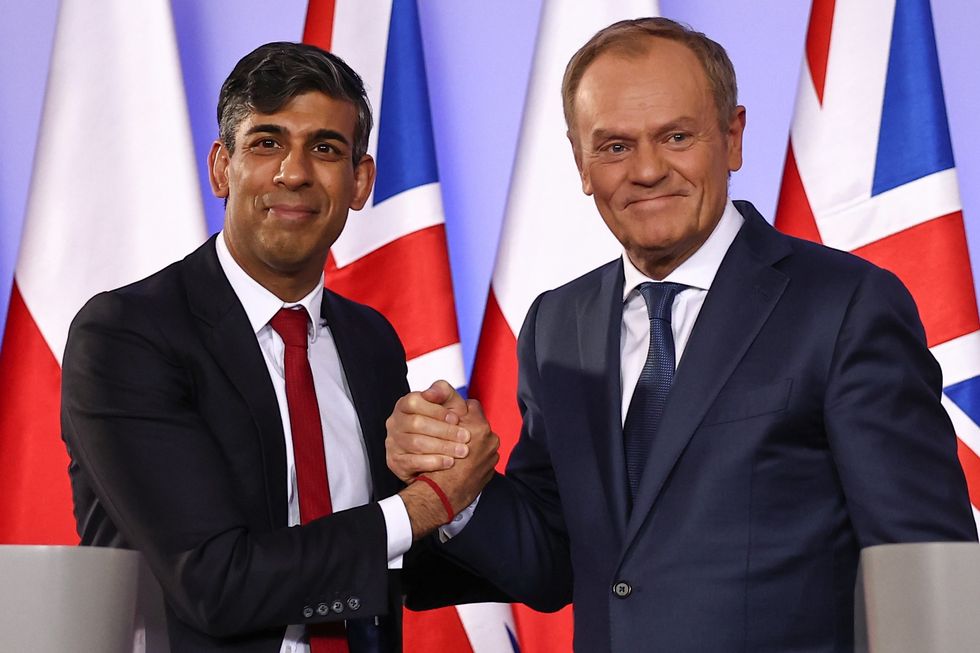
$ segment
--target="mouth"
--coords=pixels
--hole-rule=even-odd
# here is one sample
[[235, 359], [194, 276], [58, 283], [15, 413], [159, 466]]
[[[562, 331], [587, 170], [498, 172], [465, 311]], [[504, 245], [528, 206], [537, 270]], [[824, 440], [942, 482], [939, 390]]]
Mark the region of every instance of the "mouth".
[[681, 199], [686, 196], [679, 193], [672, 193], [648, 197], [638, 197], [629, 199], [625, 204], [623, 208], [627, 208], [633, 205], [647, 205], [654, 206], [676, 200]]
[[317, 210], [312, 206], [301, 204], [294, 204], [278, 203], [266, 207], [269, 214], [284, 220], [297, 221], [311, 218], [317, 214]]

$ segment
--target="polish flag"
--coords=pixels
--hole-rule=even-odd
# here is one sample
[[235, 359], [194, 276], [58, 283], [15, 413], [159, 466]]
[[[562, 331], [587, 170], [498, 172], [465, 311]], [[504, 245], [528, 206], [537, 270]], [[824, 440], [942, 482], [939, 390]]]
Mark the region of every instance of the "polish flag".
[[942, 399], [957, 432], [959, 456], [966, 475], [975, 517], [980, 525], [980, 325], [946, 113], [929, 0], [814, 0], [775, 225], [782, 231], [857, 254], [898, 275], [915, 297], [931, 351], [942, 366], [944, 386]]
[[170, 6], [168, 0], [103, 0], [95, 5], [84, 0], [62, 0], [25, 223], [0, 358], [0, 440], [0, 544], [52, 544], [77, 542], [67, 470], [68, 456], [60, 435], [59, 415], [61, 363], [71, 319], [92, 295], [139, 279], [188, 254], [206, 236]]
[[[598, 30], [622, 19], [659, 14], [657, 0], [618, 0], [614, 2], [578, 2], [574, 0], [544, 0], [522, 125], [498, 252], [470, 387], [470, 396], [480, 399], [491, 424], [501, 439], [501, 470], [520, 434], [521, 420], [516, 401], [517, 385], [516, 336], [535, 297], [619, 256], [622, 248], [603, 223], [591, 199], [583, 194], [564, 123], [560, 90], [564, 69], [572, 55]], [[514, 608], [519, 642], [524, 653], [572, 651], [572, 608], [548, 616], [515, 604]]]
[[[363, 77], [376, 122], [367, 151], [377, 160], [377, 178], [372, 196], [363, 211], [352, 213], [342, 234], [332, 249], [325, 270], [327, 286], [343, 295], [376, 308], [392, 323], [406, 349], [409, 383], [412, 389], [423, 389], [440, 377], [459, 387], [466, 385], [458, 332], [417, 5], [415, 0], [386, 0], [367, 3], [360, 0], [310, 0], [303, 40], [336, 53]], [[404, 612], [405, 652], [449, 651], [463, 653], [512, 653], [516, 648], [512, 610], [508, 604], [475, 604], [424, 612]]]

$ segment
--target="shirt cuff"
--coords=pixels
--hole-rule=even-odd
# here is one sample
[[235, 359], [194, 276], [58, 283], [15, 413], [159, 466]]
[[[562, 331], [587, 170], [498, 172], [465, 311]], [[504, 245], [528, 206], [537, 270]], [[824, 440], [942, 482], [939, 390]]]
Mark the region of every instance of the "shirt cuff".
[[482, 493], [475, 498], [473, 502], [457, 514], [451, 522], [439, 528], [439, 536], [440, 542], [444, 543], [459, 534], [469, 522], [473, 515]]
[[410, 549], [412, 542], [412, 530], [408, 512], [403, 501], [397, 494], [377, 502], [384, 516], [387, 539], [387, 556], [389, 569], [401, 569], [403, 565], [403, 555]]

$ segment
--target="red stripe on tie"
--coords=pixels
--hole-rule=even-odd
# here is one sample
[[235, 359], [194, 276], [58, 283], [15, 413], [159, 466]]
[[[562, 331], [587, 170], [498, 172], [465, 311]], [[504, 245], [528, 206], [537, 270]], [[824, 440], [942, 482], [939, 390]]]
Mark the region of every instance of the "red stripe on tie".
[[335, 8], [335, 0], [309, 0], [302, 42], [313, 45], [329, 51], [331, 47]]
[[835, 5], [835, 0], [813, 0], [806, 40], [806, 58], [819, 102], [822, 104], [827, 68]]
[[469, 388], [469, 396], [479, 400], [492, 427], [500, 438], [498, 470], [503, 471], [510, 454], [520, 435], [522, 421], [517, 402], [518, 361], [516, 337], [504, 317], [491, 287], [488, 299]]
[[76, 544], [79, 540], [75, 529], [68, 472], [69, 457], [62, 441], [59, 417], [61, 370], [26, 306], [15, 281], [12, 291], [6, 328], [0, 353], [0, 434], [0, 544]]
[[819, 243], [822, 242], [795, 160], [791, 142], [787, 149], [785, 169], [776, 211], [775, 225], [777, 229], [789, 235]]
[[408, 360], [459, 342], [458, 332], [444, 225], [436, 225], [409, 234], [377, 249], [342, 268], [337, 268], [331, 254], [325, 268], [326, 286], [344, 296], [375, 308], [391, 322], [404, 346]]
[[971, 502], [976, 509], [980, 511], [980, 457], [965, 444], [961, 440], [957, 440], [959, 460], [964, 471], [966, 478]]
[[915, 300], [925, 329], [929, 348], [980, 329], [974, 286], [961, 212], [955, 212], [920, 224], [854, 250], [854, 253], [896, 274], [908, 288]]

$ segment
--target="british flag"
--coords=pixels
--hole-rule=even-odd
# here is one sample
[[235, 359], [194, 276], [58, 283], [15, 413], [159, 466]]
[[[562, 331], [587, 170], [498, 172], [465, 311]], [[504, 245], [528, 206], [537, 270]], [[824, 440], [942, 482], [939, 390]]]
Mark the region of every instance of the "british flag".
[[929, 0], [814, 0], [775, 225], [785, 232], [857, 254], [897, 274], [915, 297], [925, 328], [928, 344], [943, 369], [944, 385], [942, 400], [957, 431], [960, 461], [966, 473], [975, 518], [980, 521], [980, 326], [944, 100]]

